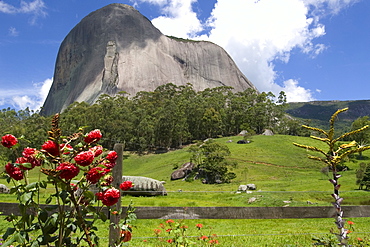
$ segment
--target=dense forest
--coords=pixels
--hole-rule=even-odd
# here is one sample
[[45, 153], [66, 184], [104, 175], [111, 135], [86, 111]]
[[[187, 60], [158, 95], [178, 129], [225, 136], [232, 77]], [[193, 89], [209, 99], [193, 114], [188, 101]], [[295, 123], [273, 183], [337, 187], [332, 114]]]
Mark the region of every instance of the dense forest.
[[[116, 143], [124, 143], [127, 150], [143, 151], [174, 148], [180, 147], [195, 140], [201, 140], [213, 137], [235, 135], [242, 130], [246, 130], [252, 134], [260, 134], [266, 129], [270, 129], [277, 133], [295, 135], [305, 135], [301, 127], [302, 123], [285, 115], [286, 99], [285, 95], [282, 91], [277, 98], [271, 93], [259, 93], [252, 89], [234, 93], [230, 87], [220, 87], [197, 92], [193, 89], [191, 85], [179, 86], [172, 84], [167, 84], [159, 87], [154, 92], [139, 92], [136, 96], [131, 98], [123, 91], [117, 96], [102, 95], [96, 103], [92, 105], [82, 102], [76, 102], [72, 104], [65, 110], [61, 114], [60, 126], [65, 136], [72, 134], [82, 128], [85, 133], [94, 129], [100, 129], [104, 137], [102, 145], [107, 148], [111, 148]], [[28, 109], [17, 111], [8, 108], [0, 111], [0, 135], [10, 133], [18, 137], [23, 136], [27, 146], [38, 147], [47, 139], [47, 131], [49, 130], [52, 116], [44, 116]]]

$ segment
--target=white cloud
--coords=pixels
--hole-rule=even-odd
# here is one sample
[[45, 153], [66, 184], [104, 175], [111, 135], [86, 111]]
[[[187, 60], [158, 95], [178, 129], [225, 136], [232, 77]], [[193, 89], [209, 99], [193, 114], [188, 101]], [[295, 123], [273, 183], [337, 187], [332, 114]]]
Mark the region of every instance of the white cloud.
[[47, 14], [45, 10], [46, 8], [45, 3], [41, 0], [36, 0], [29, 2], [24, 1], [22, 0], [19, 7], [16, 7], [3, 1], [0, 1], [0, 13], [13, 14], [31, 14], [32, 16], [30, 20], [30, 24], [32, 24], [32, 25], [36, 23], [38, 17], [45, 17]]
[[22, 90], [13, 89], [9, 90], [1, 90], [0, 95], [0, 105], [11, 105], [17, 109], [24, 109], [28, 107], [32, 110], [39, 110], [42, 106], [47, 96], [53, 81], [53, 78], [49, 78], [39, 83], [33, 83], [31, 88], [22, 88]]
[[362, 0], [303, 0], [306, 5], [310, 7], [313, 14], [314, 15], [318, 16], [323, 15], [333, 15], [338, 14], [341, 10], [350, 6]]
[[[274, 68], [274, 63], [278, 60], [288, 63], [292, 51], [298, 49], [313, 59], [327, 49], [325, 44], [316, 43], [314, 39], [326, 35], [325, 26], [319, 21], [323, 16], [336, 14], [343, 9], [359, 1], [359, 0], [262, 0], [255, 1], [249, 0], [218, 0], [207, 23], [201, 23], [191, 5], [197, 0], [139, 0], [135, 2], [145, 2], [158, 5], [163, 9], [163, 15], [153, 19], [152, 23], [165, 34], [185, 38], [205, 39], [213, 42], [223, 47], [233, 58], [242, 71], [260, 91], [270, 91], [277, 95], [281, 91], [285, 90], [288, 100], [301, 101], [314, 100], [312, 91], [299, 86], [299, 82], [295, 80], [287, 80], [280, 86], [277, 81], [277, 74]], [[196, 37], [196, 33], [211, 28], [210, 34]]]
[[13, 37], [15, 37], [19, 35], [19, 33], [15, 27], [10, 27], [9, 30], [9, 35]]
[[308, 89], [306, 89], [298, 85], [298, 81], [292, 79], [288, 79], [290, 80], [284, 81], [284, 92], [286, 93], [288, 102], [305, 102], [314, 100], [314, 99], [310, 90]]
[[170, 35], [178, 37], [195, 37], [196, 33], [201, 32], [203, 28], [201, 23], [197, 17], [196, 13], [192, 9], [192, 4], [197, 0], [170, 0], [166, 1], [160, 0], [154, 1], [152, 0], [148, 2], [155, 2], [162, 7], [162, 11], [163, 15], [156, 18], [152, 20], [153, 25], [160, 28], [161, 32], [166, 35]]
[[11, 14], [12, 13], [16, 13], [17, 11], [17, 9], [13, 6], [4, 2], [5, 1], [0, 1], [0, 12], [5, 13]]

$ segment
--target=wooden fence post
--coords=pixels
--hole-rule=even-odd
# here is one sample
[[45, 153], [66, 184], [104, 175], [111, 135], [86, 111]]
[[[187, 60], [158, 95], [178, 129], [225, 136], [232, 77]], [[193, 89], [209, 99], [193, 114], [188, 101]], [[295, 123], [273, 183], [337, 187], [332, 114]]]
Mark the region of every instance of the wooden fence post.
[[[114, 179], [112, 184], [115, 188], [119, 189], [119, 185], [122, 183], [123, 159], [123, 152], [124, 146], [125, 145], [116, 143], [114, 146], [114, 150], [117, 153], [118, 157], [116, 161], [116, 165], [113, 167], [112, 171], [112, 175]], [[109, 242], [109, 246], [111, 247], [115, 247], [120, 237], [120, 229], [119, 225], [120, 219], [120, 214], [110, 214]], [[121, 191], [119, 200], [115, 206], [117, 211], [119, 212], [121, 208]]]

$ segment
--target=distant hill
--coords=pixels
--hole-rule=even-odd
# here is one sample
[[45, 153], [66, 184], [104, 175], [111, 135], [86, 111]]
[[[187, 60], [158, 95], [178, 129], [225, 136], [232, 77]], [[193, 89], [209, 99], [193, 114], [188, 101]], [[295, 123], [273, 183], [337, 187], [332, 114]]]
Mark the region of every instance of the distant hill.
[[370, 100], [357, 100], [353, 101], [317, 101], [307, 102], [293, 103], [289, 103], [286, 112], [290, 115], [296, 118], [311, 122], [310, 125], [315, 127], [326, 128], [333, 113], [340, 109], [348, 107], [349, 109], [348, 111], [340, 114], [337, 123], [340, 128], [349, 128], [353, 121], [360, 117], [366, 116], [370, 116]]

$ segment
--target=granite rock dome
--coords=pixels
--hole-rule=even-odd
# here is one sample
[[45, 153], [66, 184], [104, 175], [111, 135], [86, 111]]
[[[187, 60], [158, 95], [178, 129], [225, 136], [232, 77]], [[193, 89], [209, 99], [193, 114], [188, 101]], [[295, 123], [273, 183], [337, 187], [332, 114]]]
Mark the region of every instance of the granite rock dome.
[[76, 101], [80, 102], [84, 101], [90, 104], [94, 103], [101, 94], [114, 95], [121, 91], [125, 91], [133, 96], [140, 91], [152, 91], [160, 85], [171, 83], [178, 85], [192, 84], [197, 91], [220, 86], [231, 86], [236, 91], [242, 91], [248, 88], [255, 88], [253, 84], [248, 80], [238, 68], [230, 56], [219, 46], [210, 42], [184, 40], [165, 36], [145, 17], [132, 7], [124, 4], [110, 4], [89, 14], [78, 23], [63, 40], [58, 53], [55, 67], [54, 80], [41, 112], [45, 115], [50, 115], [62, 111], [72, 103]]

